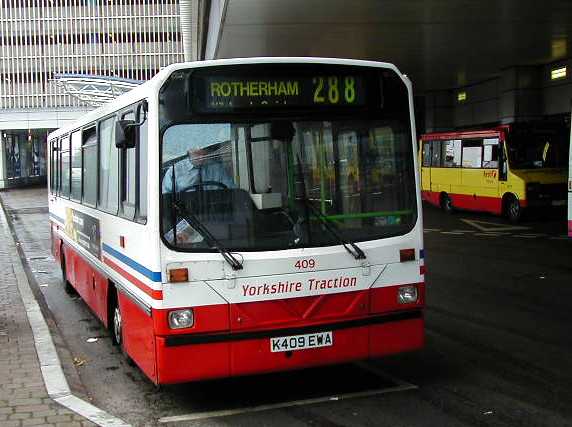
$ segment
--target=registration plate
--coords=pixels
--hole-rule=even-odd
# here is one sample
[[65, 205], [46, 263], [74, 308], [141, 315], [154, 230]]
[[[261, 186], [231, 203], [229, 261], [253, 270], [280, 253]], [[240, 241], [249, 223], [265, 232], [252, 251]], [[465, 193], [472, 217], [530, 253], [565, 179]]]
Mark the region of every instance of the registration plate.
[[565, 206], [566, 202], [565, 200], [554, 200], [553, 202], [552, 200], [552, 205], [555, 206]]
[[333, 335], [331, 331], [327, 332], [323, 332], [300, 335], [270, 338], [270, 342], [271, 352], [280, 352], [300, 350], [314, 348], [333, 346]]

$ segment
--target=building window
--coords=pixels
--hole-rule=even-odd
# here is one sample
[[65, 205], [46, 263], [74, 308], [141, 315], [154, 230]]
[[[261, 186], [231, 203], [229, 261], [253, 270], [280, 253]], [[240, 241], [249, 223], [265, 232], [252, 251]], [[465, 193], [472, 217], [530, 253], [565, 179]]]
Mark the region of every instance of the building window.
[[116, 215], [118, 211], [118, 150], [115, 145], [115, 128], [116, 118], [114, 116], [99, 122], [99, 157], [100, 161], [99, 168], [99, 206], [102, 210]]

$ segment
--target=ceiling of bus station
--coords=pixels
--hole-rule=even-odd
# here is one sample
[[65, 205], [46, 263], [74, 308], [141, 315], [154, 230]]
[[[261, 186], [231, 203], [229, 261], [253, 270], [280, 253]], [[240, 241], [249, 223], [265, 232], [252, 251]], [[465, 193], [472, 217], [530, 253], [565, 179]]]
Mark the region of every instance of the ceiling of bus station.
[[572, 33], [572, 1], [564, 0], [347, 0], [227, 0], [222, 17], [214, 58], [257, 56], [324, 56], [357, 58], [391, 62], [411, 77], [418, 91], [448, 89], [488, 79], [498, 75], [501, 69], [515, 65], [527, 65], [553, 62], [570, 56]]

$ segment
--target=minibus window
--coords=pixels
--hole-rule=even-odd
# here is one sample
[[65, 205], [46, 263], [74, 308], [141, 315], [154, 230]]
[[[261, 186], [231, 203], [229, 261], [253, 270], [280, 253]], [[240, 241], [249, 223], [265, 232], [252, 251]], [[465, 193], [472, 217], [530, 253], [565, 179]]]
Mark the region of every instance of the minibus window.
[[482, 153], [483, 151], [482, 140], [464, 140], [462, 144], [463, 144], [462, 155], [462, 164], [463, 168], [482, 168]]
[[441, 141], [433, 141], [432, 144], [432, 155], [431, 166], [434, 167], [440, 167], [442, 166], [441, 161]]
[[443, 167], [461, 167], [461, 140], [449, 140], [442, 142], [442, 157]]
[[431, 142], [426, 140], [423, 144], [423, 164], [422, 162], [423, 167], [429, 167], [431, 164]]

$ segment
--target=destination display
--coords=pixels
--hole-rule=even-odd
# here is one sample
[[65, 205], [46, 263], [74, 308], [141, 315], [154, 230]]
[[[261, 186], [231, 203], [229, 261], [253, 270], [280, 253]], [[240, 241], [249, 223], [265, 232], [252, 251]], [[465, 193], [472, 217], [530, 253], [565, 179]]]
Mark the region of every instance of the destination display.
[[366, 98], [364, 80], [362, 76], [354, 74], [347, 75], [323, 75], [292, 77], [261, 76], [257, 77], [229, 76], [207, 76], [197, 79], [199, 84], [203, 86], [199, 92], [204, 93], [203, 105], [199, 105], [199, 110], [211, 112], [225, 110], [250, 109], [260, 109], [282, 107], [314, 107], [364, 106]]

